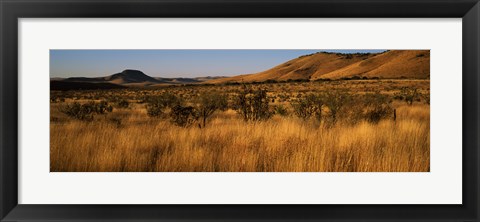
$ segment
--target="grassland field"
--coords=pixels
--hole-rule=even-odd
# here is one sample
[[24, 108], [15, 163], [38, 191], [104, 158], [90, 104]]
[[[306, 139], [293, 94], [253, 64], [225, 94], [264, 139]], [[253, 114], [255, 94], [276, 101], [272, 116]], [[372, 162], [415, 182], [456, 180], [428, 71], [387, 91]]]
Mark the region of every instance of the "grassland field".
[[[150, 89], [138, 88], [111, 90], [51, 91], [50, 112], [50, 172], [426, 172], [430, 171], [430, 107], [429, 102], [430, 80], [405, 80], [358, 80], [255, 84], [250, 86], [255, 89], [260, 88], [267, 91], [269, 109], [274, 113], [270, 118], [259, 121], [245, 121], [236, 109], [216, 110], [207, 120], [205, 126], [195, 123], [187, 127], [178, 126], [168, 119], [148, 116], [145, 98], [168, 92], [188, 101], [203, 92], [218, 92], [227, 95], [230, 104], [243, 85], [176, 85]], [[395, 111], [395, 117], [391, 114], [377, 122], [372, 122], [361, 119], [352, 123], [347, 116], [356, 112], [355, 108], [344, 108], [345, 120], [341, 119], [332, 123], [324, 119], [316, 120], [300, 118], [294, 114], [293, 101], [311, 93], [343, 90], [355, 95], [362, 95], [370, 93], [379, 93], [389, 98], [389, 104]], [[75, 102], [83, 104], [92, 101], [106, 101], [113, 106], [113, 111], [95, 115], [91, 121], [84, 121], [73, 118], [62, 112], [62, 108]], [[416, 89], [418, 95], [411, 104], [395, 96], [404, 88]], [[128, 107], [118, 107], [115, 102], [121, 100], [128, 101]], [[279, 106], [285, 107], [285, 112], [281, 114], [272, 111]], [[323, 110], [326, 118], [331, 111], [327, 107]]]

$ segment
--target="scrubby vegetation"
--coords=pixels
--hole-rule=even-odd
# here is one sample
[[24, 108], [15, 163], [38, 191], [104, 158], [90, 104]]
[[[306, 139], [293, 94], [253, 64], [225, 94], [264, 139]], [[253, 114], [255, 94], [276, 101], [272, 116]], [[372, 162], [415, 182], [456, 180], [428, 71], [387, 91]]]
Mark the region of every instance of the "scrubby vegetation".
[[168, 111], [168, 109], [170, 109], [173, 107], [181, 105], [182, 103], [181, 99], [180, 99], [173, 94], [169, 93], [162, 93], [161, 95], [148, 97], [146, 100], [147, 102], [146, 108], [147, 112], [148, 115], [152, 117], [164, 117]]
[[269, 109], [269, 99], [267, 96], [267, 91], [264, 89], [253, 89], [251, 86], [243, 85], [241, 89], [236, 96], [234, 103], [234, 107], [237, 111], [242, 116], [245, 121], [254, 121], [265, 120], [271, 117], [273, 113]]
[[86, 121], [92, 121], [93, 119], [94, 114], [104, 114], [107, 112], [112, 112], [113, 108], [112, 106], [108, 105], [108, 103], [104, 101], [102, 101], [98, 103], [91, 101], [90, 102], [83, 104], [76, 102], [62, 106], [60, 109], [61, 112], [73, 118]]
[[163, 87], [156, 89], [133, 89], [69, 91], [51, 91], [51, 171], [224, 171], [246, 172], [253, 171], [279, 172], [302, 171], [368, 171], [372, 172], [399, 171], [429, 171], [430, 160], [429, 125], [429, 80], [349, 80], [344, 81], [278, 82], [266, 83]]

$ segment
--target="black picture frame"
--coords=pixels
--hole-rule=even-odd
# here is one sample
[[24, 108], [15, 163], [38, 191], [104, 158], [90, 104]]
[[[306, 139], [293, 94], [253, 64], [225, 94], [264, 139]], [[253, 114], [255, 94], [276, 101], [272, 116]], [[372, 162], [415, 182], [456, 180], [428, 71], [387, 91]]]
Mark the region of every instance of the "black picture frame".
[[[0, 215], [1, 221], [144, 221], [148, 220], [171, 221], [264, 221], [398, 221], [479, 221], [479, 139], [479, 101], [479, 44], [480, 6], [477, 0], [368, 0], [364, 1], [356, 0], [244, 0], [145, 0], [141, 1], [129, 0], [108, 1], [76, 0], [0, 0], [1, 55], [0, 96]], [[18, 18], [76, 18], [78, 17], [98, 18], [145, 17], [202, 17], [223, 18], [230, 17], [287, 18], [300, 17], [309, 18], [313, 17], [410, 18], [439, 18], [450, 17], [463, 18], [462, 30], [463, 40], [463, 72], [462, 76], [463, 92], [463, 205], [457, 205], [30, 205], [18, 204], [18, 140]]]

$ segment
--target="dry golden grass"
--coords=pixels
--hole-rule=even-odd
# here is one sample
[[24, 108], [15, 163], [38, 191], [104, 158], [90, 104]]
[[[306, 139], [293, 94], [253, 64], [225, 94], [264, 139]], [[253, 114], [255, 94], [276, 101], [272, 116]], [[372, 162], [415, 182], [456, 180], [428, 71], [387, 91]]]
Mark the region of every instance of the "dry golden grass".
[[[52, 172], [68, 172], [75, 171], [84, 172], [147, 171], [170, 172], [428, 172], [430, 164], [430, 113], [428, 105], [418, 104], [411, 106], [397, 103], [397, 121], [384, 120], [377, 124], [363, 122], [353, 125], [338, 123], [333, 126], [317, 125], [303, 121], [294, 117], [284, 117], [276, 116], [268, 121], [249, 123], [242, 121], [234, 111], [217, 112], [205, 128], [200, 129], [196, 127], [184, 128], [176, 126], [165, 120], [147, 117], [143, 104], [136, 104], [130, 109], [117, 109], [112, 113], [97, 117], [93, 122], [85, 122], [69, 119], [57, 111], [58, 104], [52, 104], [52, 118], [50, 131], [51, 147], [50, 158]], [[111, 120], [120, 119], [120, 123]]]

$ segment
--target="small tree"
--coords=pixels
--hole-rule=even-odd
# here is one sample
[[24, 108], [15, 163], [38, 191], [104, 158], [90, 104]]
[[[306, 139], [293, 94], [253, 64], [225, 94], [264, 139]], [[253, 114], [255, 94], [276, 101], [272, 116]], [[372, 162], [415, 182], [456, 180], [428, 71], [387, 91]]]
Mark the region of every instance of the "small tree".
[[120, 108], [128, 108], [129, 106], [129, 102], [127, 100], [123, 99], [117, 102], [117, 107]]
[[350, 100], [351, 96], [349, 92], [338, 90], [334, 90], [326, 93], [325, 94], [323, 98], [324, 98], [324, 104], [328, 107], [329, 113], [333, 123], [335, 123], [337, 120], [338, 113], [342, 111], [342, 110]]
[[395, 98], [399, 98], [400, 100], [404, 100], [406, 101], [408, 105], [412, 105], [415, 100], [417, 100], [420, 95], [416, 88], [413, 88], [403, 87], [400, 92], [395, 94]]
[[113, 111], [113, 107], [110, 105], [106, 101], [102, 101], [98, 103], [92, 102], [90, 102], [86, 104], [83, 105], [86, 106], [91, 109], [97, 114], [103, 114], [107, 112], [111, 112]]
[[273, 115], [269, 110], [269, 100], [267, 96], [267, 91], [263, 89], [254, 89], [244, 84], [242, 89], [237, 96], [235, 102], [234, 106], [238, 113], [240, 113], [245, 121], [253, 121], [264, 120], [269, 118]]
[[197, 121], [199, 117], [199, 113], [196, 111], [194, 107], [190, 106], [185, 106], [177, 105], [172, 108], [170, 115], [172, 119], [173, 123], [174, 123], [179, 126], [186, 127], [190, 126], [191, 125], [196, 121]]
[[321, 95], [310, 94], [306, 96], [299, 98], [296, 102], [292, 103], [294, 110], [295, 115], [305, 120], [311, 118], [316, 116], [317, 120], [321, 120], [322, 114], [322, 108], [324, 103]]
[[196, 109], [198, 112], [199, 116], [201, 119], [204, 127], [206, 126], [206, 122], [209, 117], [217, 110], [226, 110], [228, 106], [228, 101], [226, 96], [218, 93], [212, 92], [214, 93], [206, 93], [200, 94], [196, 102]]
[[181, 105], [182, 103], [181, 99], [180, 99], [176, 96], [170, 93], [164, 93], [162, 94], [154, 97], [150, 97], [146, 99], [147, 105], [146, 104], [147, 113], [149, 116], [154, 117], [162, 117], [166, 115], [166, 112], [168, 108], [172, 108], [177, 105]]

